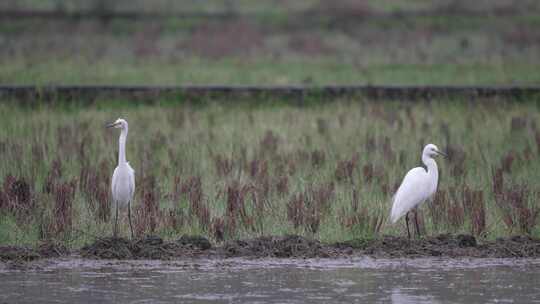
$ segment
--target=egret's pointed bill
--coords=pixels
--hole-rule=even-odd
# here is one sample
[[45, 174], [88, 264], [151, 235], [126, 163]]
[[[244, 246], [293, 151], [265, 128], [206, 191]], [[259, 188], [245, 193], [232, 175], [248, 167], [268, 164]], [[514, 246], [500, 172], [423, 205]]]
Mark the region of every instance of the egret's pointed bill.
[[111, 128], [116, 126], [120, 124], [119, 122], [114, 122], [116, 123], [111, 123], [106, 125], [106, 128]]
[[435, 151], [435, 152], [440, 155], [444, 157], [448, 157], [447, 154], [444, 153], [438, 150]]

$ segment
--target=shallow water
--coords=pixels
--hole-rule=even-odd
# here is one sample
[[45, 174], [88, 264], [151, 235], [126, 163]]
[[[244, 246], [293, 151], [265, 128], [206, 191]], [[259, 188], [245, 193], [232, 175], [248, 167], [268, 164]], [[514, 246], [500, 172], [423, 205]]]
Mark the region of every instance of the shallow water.
[[166, 302], [197, 303], [337, 303], [464, 303], [530, 303], [540, 302], [540, 259], [517, 260], [505, 259], [415, 259], [391, 260], [364, 258], [344, 259], [297, 260], [275, 259], [253, 260], [244, 259], [161, 261], [95, 261], [70, 258], [66, 259], [42, 261], [29, 265], [23, 269], [13, 269], [0, 265], [0, 303], [113, 303], [162, 303]]

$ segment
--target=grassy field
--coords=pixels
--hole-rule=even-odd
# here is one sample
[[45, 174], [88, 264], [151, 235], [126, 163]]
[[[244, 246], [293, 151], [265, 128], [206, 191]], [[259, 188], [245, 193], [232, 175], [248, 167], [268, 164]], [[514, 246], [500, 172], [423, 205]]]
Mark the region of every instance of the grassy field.
[[[0, 180], [0, 244], [35, 244], [53, 238], [73, 247], [111, 233], [110, 178], [116, 162], [118, 133], [103, 126], [121, 116], [130, 122], [127, 153], [136, 174], [135, 227], [138, 236], [153, 232], [169, 239], [184, 233], [205, 235], [216, 241], [260, 235], [295, 233], [330, 242], [384, 234], [405, 235], [404, 225], [387, 225], [392, 194], [409, 168], [419, 165], [422, 146], [432, 141], [451, 156], [440, 161], [440, 190], [434, 202], [421, 209], [422, 226], [428, 233], [465, 232], [488, 238], [520, 233], [539, 236], [538, 219], [540, 134], [538, 100], [515, 102], [500, 100], [434, 100], [430, 102], [376, 101], [359, 98], [332, 100], [316, 97], [305, 106], [296, 106], [283, 100], [201, 100], [197, 102], [166, 100], [145, 105], [123, 100], [100, 100], [91, 104], [38, 101], [32, 109], [4, 100], [0, 103]], [[208, 3], [199, 1], [10, 1], [0, 3], [0, 10], [78, 11], [164, 13], [169, 16], [137, 18], [8, 18], [0, 20], [0, 84], [207, 85], [369, 84], [390, 85], [538, 85], [540, 81], [540, 6], [538, 1], [497, 0], [493, 1], [316, 1], [228, 1]], [[222, 14], [213, 19], [199, 14]], [[127, 236], [125, 217], [122, 228]]]
[[[402, 84], [538, 84], [540, 80], [540, 33], [540, 7], [536, 1], [480, 1], [472, 4], [462, 1], [443, 1], [439, 3], [382, 1], [339, 1], [340, 5], [332, 5], [330, 1], [283, 1], [278, 7], [273, 1], [229, 1], [230, 8], [203, 4], [198, 1], [181, 1], [168, 10], [162, 8], [172, 4], [167, 0], [148, 8], [142, 0], [136, 3], [118, 1], [111, 11], [144, 11], [148, 9], [168, 13], [182, 12], [233, 13], [229, 18], [172, 17], [148, 19], [113, 19], [105, 21], [100, 19], [12, 19], [0, 21], [0, 84], [169, 84]], [[6, 8], [35, 9], [57, 9], [54, 1], [31, 1], [5, 3]], [[85, 9], [84, 4], [97, 2], [70, 1], [73, 7], [65, 10]]]
[[85, 60], [55, 62], [45, 61], [34, 64], [29, 70], [22, 61], [14, 61], [3, 67], [4, 76], [0, 76], [0, 80], [7, 84], [32, 84], [45, 85], [52, 84], [77, 85], [81, 84], [98, 85], [123, 84], [128, 85], [186, 85], [190, 84], [201, 85], [213, 84], [226, 85], [280, 85], [299, 84], [316, 85], [335, 84], [352, 85], [356, 84], [387, 85], [509, 85], [515, 84], [534, 85], [540, 83], [540, 73], [537, 66], [523, 63], [506, 63], [498, 65], [466, 64], [416, 65], [412, 64], [396, 65], [373, 65], [363, 68], [358, 68], [348, 64], [322, 60], [297, 60], [293, 62], [286, 61], [273, 63], [261, 61], [255, 62], [248, 62], [237, 60], [228, 60], [216, 62], [197, 59], [189, 62], [183, 62], [181, 67], [159, 62], [137, 63], [92, 63]]
[[[122, 100], [104, 100], [85, 106], [74, 104], [43, 104], [31, 109], [5, 104], [0, 105], [0, 148], [3, 158], [0, 169], [3, 186], [0, 195], [0, 244], [38, 244], [40, 240], [55, 239], [76, 247], [98, 236], [112, 234], [109, 193], [111, 175], [116, 162], [118, 131], [103, 128], [105, 124], [123, 116], [130, 124], [126, 157], [136, 172], [135, 227], [137, 235], [154, 233], [170, 239], [184, 233], [205, 235], [215, 241], [260, 235], [293, 233], [310, 236], [328, 242], [387, 234], [406, 234], [403, 221], [393, 226], [387, 223], [392, 194], [409, 168], [419, 165], [422, 146], [432, 141], [449, 154], [449, 159], [439, 159], [440, 174], [439, 191], [434, 202], [423, 206], [419, 214], [422, 225], [429, 234], [466, 232], [488, 238], [523, 233], [539, 236], [538, 220], [540, 135], [538, 103], [512, 103], [503, 101], [461, 100], [408, 103], [399, 101], [315, 100], [307, 106], [292, 106], [278, 100], [255, 104], [248, 102], [207, 101], [204, 105], [165, 100], [155, 105], [136, 105]], [[127, 221], [123, 212], [122, 233], [128, 235]]]
[[455, 9], [476, 12], [480, 11], [490, 13], [503, 10], [520, 11], [527, 11], [535, 8], [537, 4], [535, 0], [481, 0], [471, 3], [465, 0], [444, 0], [435, 2], [420, 0], [399, 1], [391, 0], [367, 0], [363, 1], [347, 0], [336, 1], [320, 0], [300, 0], [296, 1], [280, 0], [260, 0], [255, 2], [247, 0], [233, 0], [214, 2], [202, 2], [198, 0], [156, 0], [152, 1], [142, 0], [117, 0], [112, 2], [100, 0], [70, 0], [66, 1], [50, 0], [7, 0], [0, 3], [0, 8], [5, 9], [59, 10], [74, 11], [103, 9], [116, 12], [134, 11], [139, 12], [165, 12], [169, 13], [184, 12], [200, 12], [215, 13], [230, 12], [234, 13], [267, 12], [278, 12], [282, 14], [293, 12], [303, 12], [321, 8], [332, 9], [345, 9], [367, 13], [388, 13], [405, 11], [410, 12], [421, 12], [440, 9]]

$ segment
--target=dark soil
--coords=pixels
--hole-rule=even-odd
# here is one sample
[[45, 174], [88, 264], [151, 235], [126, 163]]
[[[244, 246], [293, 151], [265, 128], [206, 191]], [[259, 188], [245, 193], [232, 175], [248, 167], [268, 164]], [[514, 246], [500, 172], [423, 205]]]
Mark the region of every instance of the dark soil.
[[31, 248], [25, 247], [4, 246], [0, 246], [0, 260], [5, 261], [31, 261], [37, 259], [41, 257], [37, 252], [37, 251]]
[[52, 241], [48, 241], [48, 242], [43, 243], [38, 246], [37, 251], [42, 258], [51, 258], [65, 256], [69, 255], [70, 253], [69, 249], [64, 245], [57, 242]]
[[[368, 255], [377, 258], [412, 258], [438, 256], [457, 258], [462, 257], [491, 258], [540, 258], [540, 240], [526, 236], [516, 236], [508, 238], [501, 238], [494, 241], [478, 241], [472, 235], [457, 235], [443, 234], [423, 238], [410, 240], [402, 237], [386, 236], [376, 239], [358, 239], [332, 244], [323, 244], [316, 240], [294, 235], [282, 236], [265, 236], [252, 239], [227, 241], [222, 245], [214, 248], [207, 238], [199, 236], [183, 236], [177, 240], [168, 242], [156, 236], [148, 236], [144, 238], [131, 241], [123, 238], [101, 238], [79, 250], [81, 255], [86, 258], [109, 259], [159, 259], [163, 260], [184, 257], [224, 258], [237, 257], [244, 257], [263, 258], [267, 257], [282, 258], [325, 258]], [[69, 251], [64, 247], [54, 243], [44, 243], [36, 249], [24, 247], [0, 246], [0, 261], [30, 261], [41, 258], [56, 257], [68, 255]]]
[[166, 242], [158, 236], [148, 236], [142, 239], [132, 241], [121, 238], [104, 238], [96, 240], [94, 243], [86, 246], [81, 249], [81, 256], [88, 258], [115, 259], [168, 259], [176, 257], [183, 257], [200, 255], [212, 247], [210, 243], [206, 238], [198, 236], [184, 236], [173, 242]]
[[441, 234], [441, 235], [410, 240], [401, 237], [385, 236], [379, 239], [367, 240], [356, 240], [335, 244], [336, 247], [342, 249], [347, 248], [351, 248], [355, 253], [379, 257], [397, 258], [402, 257], [419, 257], [436, 256], [459, 257], [496, 258], [527, 257], [540, 257], [540, 240], [525, 236], [517, 236], [505, 239], [500, 238], [495, 241], [490, 241], [479, 243], [472, 235], [459, 235]]
[[263, 257], [296, 258], [329, 257], [337, 250], [327, 246], [324, 246], [318, 241], [305, 238], [300, 236], [291, 235], [289, 236], [265, 236], [253, 239], [228, 241], [223, 246], [218, 249], [220, 253], [227, 257], [237, 257], [242, 256]]
[[190, 236], [184, 235], [181, 237], [175, 242], [183, 246], [186, 246], [192, 249], [207, 250], [211, 248], [212, 246], [209, 240], [204, 237], [200, 236]]
[[7, 246], [0, 246], [0, 261], [9, 261], [22, 262], [35, 260], [41, 258], [50, 258], [64, 256], [69, 255], [69, 250], [63, 245], [59, 244], [55, 242], [44, 242], [36, 248], [25, 247]]

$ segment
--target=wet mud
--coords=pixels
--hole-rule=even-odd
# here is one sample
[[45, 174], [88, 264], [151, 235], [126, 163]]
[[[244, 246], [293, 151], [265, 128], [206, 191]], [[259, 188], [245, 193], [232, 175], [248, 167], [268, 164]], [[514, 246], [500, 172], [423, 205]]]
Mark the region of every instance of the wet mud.
[[227, 257], [266, 257], [289, 258], [302, 258], [329, 257], [333, 255], [339, 255], [339, 251], [329, 246], [324, 246], [318, 241], [294, 235], [287, 236], [266, 236], [253, 239], [228, 241], [217, 251]]
[[226, 241], [218, 246], [213, 246], [208, 239], [200, 236], [183, 236], [173, 241], [166, 241], [156, 236], [148, 236], [142, 239], [130, 240], [122, 238], [101, 238], [79, 250], [70, 251], [64, 246], [53, 243], [44, 243], [37, 248], [6, 246], [0, 246], [0, 261], [15, 262], [31, 261], [42, 258], [51, 258], [76, 255], [89, 259], [144, 260], [169, 260], [179, 258], [201, 258], [218, 259], [239, 257], [258, 258], [338, 258], [350, 256], [369, 256], [375, 258], [406, 258], [441, 257], [458, 258], [462, 257], [481, 258], [540, 258], [540, 239], [523, 236], [517, 236], [491, 241], [477, 240], [474, 236], [442, 234], [418, 239], [409, 239], [401, 237], [385, 236], [375, 239], [359, 239], [331, 244], [325, 244], [315, 240], [296, 235], [280, 236], [264, 236], [251, 239]]
[[96, 240], [94, 243], [83, 247], [80, 251], [81, 256], [88, 258], [111, 259], [170, 259], [176, 257], [189, 257], [201, 255], [206, 251], [212, 248], [211, 243], [206, 238], [198, 236], [183, 236], [177, 240], [172, 242], [167, 242], [157, 236], [148, 236], [144, 238], [132, 241], [122, 238], [104, 238]]
[[540, 240], [525, 236], [516, 236], [508, 238], [500, 238], [493, 241], [478, 242], [474, 236], [468, 235], [457, 235], [441, 234], [441, 235], [410, 240], [400, 237], [386, 236], [380, 239], [368, 240], [355, 240], [334, 244], [339, 248], [351, 248], [355, 253], [377, 257], [394, 258], [408, 257], [412, 258], [417, 257], [431, 257], [436, 256], [459, 257], [494, 258], [529, 258], [540, 257]]
[[52, 258], [69, 255], [70, 251], [64, 245], [53, 242], [44, 242], [36, 248], [16, 246], [0, 246], [0, 261], [11, 261], [24, 262], [31, 261], [42, 258]]

